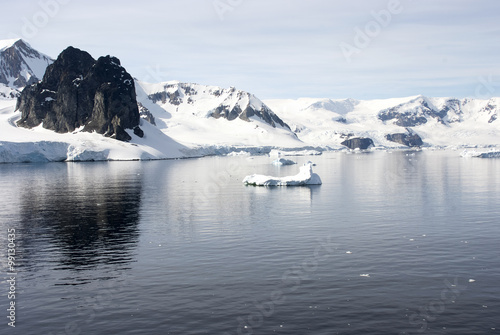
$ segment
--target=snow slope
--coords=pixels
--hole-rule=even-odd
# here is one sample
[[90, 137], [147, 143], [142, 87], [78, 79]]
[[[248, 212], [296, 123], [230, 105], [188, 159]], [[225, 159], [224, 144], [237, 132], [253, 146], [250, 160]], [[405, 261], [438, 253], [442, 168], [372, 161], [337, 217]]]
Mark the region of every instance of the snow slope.
[[[215, 86], [211, 86], [173, 82], [154, 84], [136, 81], [136, 88], [139, 102], [151, 112], [158, 128], [173, 139], [188, 146], [195, 147], [274, 147], [297, 148], [305, 146], [286, 125], [280, 125], [277, 120], [281, 121], [266, 105], [252, 94], [232, 88], [226, 89]], [[268, 119], [253, 114], [246, 120], [242, 113], [247, 110], [261, 112], [268, 115]], [[231, 112], [236, 111], [240, 113], [233, 116], [216, 118], [212, 115], [219, 113], [223, 109]]]

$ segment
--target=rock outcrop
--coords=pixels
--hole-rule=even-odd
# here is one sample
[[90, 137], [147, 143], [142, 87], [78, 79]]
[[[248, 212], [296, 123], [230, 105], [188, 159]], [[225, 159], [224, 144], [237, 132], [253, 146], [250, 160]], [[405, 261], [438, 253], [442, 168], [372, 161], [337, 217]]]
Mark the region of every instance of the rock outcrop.
[[386, 139], [390, 141], [394, 142], [410, 147], [419, 147], [423, 145], [423, 143], [422, 139], [418, 134], [412, 133], [397, 133], [395, 134], [390, 134], [386, 135]]
[[374, 143], [372, 139], [368, 138], [352, 138], [344, 141], [341, 144], [353, 150], [357, 149], [364, 150], [369, 148], [369, 147], [374, 145]]
[[143, 134], [139, 127], [140, 117], [136, 97], [136, 93], [133, 79], [120, 64], [117, 58], [109, 56], [101, 57], [96, 61], [86, 52], [69, 46], [59, 56], [55, 62], [48, 67], [42, 81], [36, 84], [28, 86], [22, 91], [17, 103], [17, 109], [23, 114], [18, 122], [18, 126], [30, 128], [40, 126], [61, 133], [71, 132], [83, 127], [83, 131], [94, 132], [123, 141], [132, 139], [125, 129], [134, 129], [134, 133], [139, 136]]
[[138, 106], [140, 115], [141, 118], [147, 121], [153, 125], [156, 126], [156, 123], [155, 119], [153, 115], [148, 108], [143, 105], [142, 103], [138, 102]]
[[221, 105], [214, 109], [211, 116], [217, 119], [222, 117], [230, 121], [239, 118], [245, 121], [250, 121], [251, 116], [256, 116], [263, 120], [267, 123], [274, 127], [276, 127], [277, 124], [283, 127], [290, 129], [288, 125], [282, 121], [279, 117], [266, 106], [264, 105], [258, 107], [247, 104], [243, 110], [237, 104], [233, 106], [227, 105]]

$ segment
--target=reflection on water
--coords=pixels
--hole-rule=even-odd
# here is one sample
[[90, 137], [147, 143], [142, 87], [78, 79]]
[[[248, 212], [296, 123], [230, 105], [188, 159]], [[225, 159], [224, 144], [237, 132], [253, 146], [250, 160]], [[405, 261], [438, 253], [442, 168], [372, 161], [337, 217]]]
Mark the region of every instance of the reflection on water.
[[[122, 264], [118, 267], [125, 269], [134, 258], [133, 252], [139, 237], [138, 229], [142, 192], [142, 178], [138, 164], [102, 163], [85, 164], [69, 163], [67, 164], [52, 164], [30, 169], [30, 174], [22, 177], [19, 181], [24, 186], [20, 188], [19, 216], [21, 238], [20, 253], [24, 257], [24, 267], [37, 267], [41, 261], [56, 263], [54, 268], [78, 271], [83, 270], [90, 270], [103, 265]], [[53, 259], [47, 260], [47, 250], [53, 250]]]

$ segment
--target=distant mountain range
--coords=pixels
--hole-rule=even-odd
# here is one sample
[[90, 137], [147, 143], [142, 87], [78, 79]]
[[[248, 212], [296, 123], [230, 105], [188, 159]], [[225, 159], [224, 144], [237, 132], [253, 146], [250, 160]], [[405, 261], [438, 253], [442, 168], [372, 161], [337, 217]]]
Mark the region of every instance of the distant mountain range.
[[500, 98], [493, 98], [486, 100], [466, 98], [462, 99], [446, 98], [430, 98], [422, 96], [377, 100], [368, 100], [360, 101], [351, 99], [339, 100], [325, 99], [267, 100], [266, 104], [282, 118], [297, 134], [300, 139], [306, 143], [315, 143], [319, 145], [338, 147], [346, 138], [357, 137], [371, 138], [376, 146], [382, 146], [391, 147], [395, 145], [390, 135], [397, 134], [419, 135], [423, 141], [423, 146], [487, 146], [500, 144], [500, 123], [497, 119], [500, 109]]
[[[32, 48], [22, 40], [0, 40], [0, 161], [116, 159], [147, 159], [198, 156], [208, 154], [221, 154], [236, 150], [267, 152], [274, 148], [290, 149], [313, 148], [323, 150], [374, 146], [384, 148], [426, 146], [489, 146], [500, 145], [500, 97], [487, 100], [478, 99], [430, 98], [422, 96], [377, 100], [331, 99], [277, 99], [262, 101], [250, 93], [235, 89], [172, 81], [161, 83], [146, 83], [135, 79], [132, 83], [135, 88], [136, 100], [137, 108], [127, 107], [131, 118], [135, 112], [140, 116], [140, 132], [136, 122], [119, 121], [125, 125], [124, 132], [112, 118], [119, 110], [108, 110], [105, 100], [117, 106], [124, 101], [111, 97], [121, 95], [108, 88], [99, 88], [99, 81], [83, 79], [87, 77], [112, 82], [98, 71], [125, 72], [116, 58], [109, 57], [89, 65], [105, 63], [104, 70], [69, 71], [73, 77], [65, 77], [64, 73], [53, 72], [44, 79], [45, 70], [54, 60]], [[77, 112], [79, 119], [73, 122], [65, 114], [68, 99], [85, 95], [89, 97]], [[24, 118], [24, 126], [32, 129], [18, 128], [16, 124], [22, 116], [15, 111], [17, 99], [26, 86], [34, 96], [17, 106], [24, 110], [29, 106], [30, 112]], [[84, 85], [77, 89], [67, 84], [62, 91], [47, 82], [34, 89], [42, 79], [54, 81], [57, 76], [61, 82], [81, 80], [93, 88], [87, 92]], [[97, 134], [83, 134], [91, 130], [129, 142], [118, 144]], [[103, 101], [100, 114], [92, 112], [97, 101]], [[34, 144], [43, 142], [46, 147], [43, 151]], [[49, 112], [51, 106], [57, 106], [57, 113]], [[108, 98], [95, 99], [96, 92]], [[93, 116], [93, 126], [86, 125]], [[59, 121], [63, 118], [66, 126], [62, 127]], [[53, 146], [57, 151], [46, 150]]]

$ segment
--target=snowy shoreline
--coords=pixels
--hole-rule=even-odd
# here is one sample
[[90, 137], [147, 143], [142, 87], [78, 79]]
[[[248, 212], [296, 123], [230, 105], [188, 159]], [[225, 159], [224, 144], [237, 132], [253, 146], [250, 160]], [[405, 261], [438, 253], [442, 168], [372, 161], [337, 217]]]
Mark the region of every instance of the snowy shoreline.
[[[50, 141], [24, 142], [16, 142], [0, 141], [0, 164], [26, 163], [73, 162], [88, 162], [145, 161], [191, 159], [216, 156], [220, 157], [233, 156], [263, 156], [276, 157], [275, 152], [278, 151], [284, 156], [290, 157], [295, 156], [312, 156], [324, 153], [334, 153], [357, 154], [376, 152], [385, 152], [389, 153], [398, 152], [433, 151], [456, 151], [462, 157], [496, 158], [500, 157], [500, 149], [495, 146], [458, 146], [413, 148], [395, 147], [379, 147], [366, 150], [352, 150], [344, 148], [317, 148], [311, 149], [311, 147], [299, 148], [253, 147], [213, 146], [180, 149], [181, 154], [173, 157], [163, 156], [154, 156], [143, 150], [137, 145], [133, 143], [123, 143], [116, 141], [122, 146], [121, 150], [111, 148], [96, 150], [87, 143], [80, 143], [81, 147], [77, 143]], [[132, 155], [124, 153], [128, 149], [133, 150]], [[477, 149], [489, 149], [489, 151], [477, 151]]]

